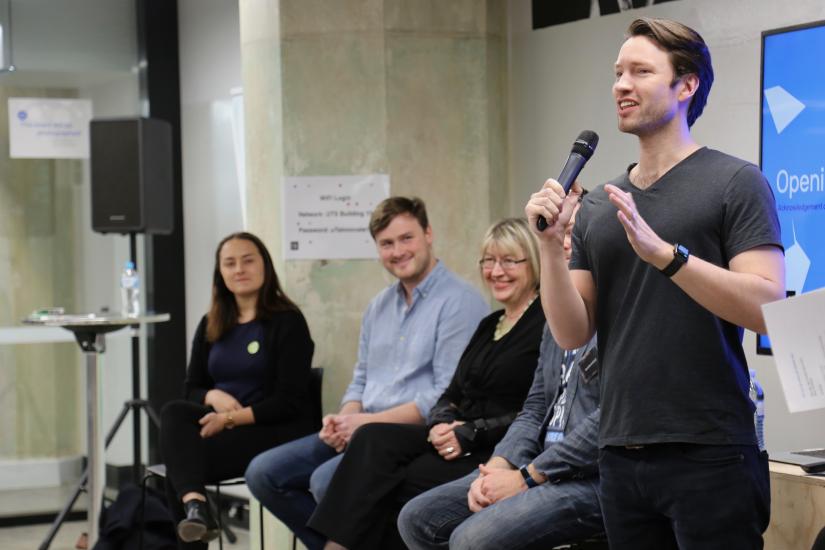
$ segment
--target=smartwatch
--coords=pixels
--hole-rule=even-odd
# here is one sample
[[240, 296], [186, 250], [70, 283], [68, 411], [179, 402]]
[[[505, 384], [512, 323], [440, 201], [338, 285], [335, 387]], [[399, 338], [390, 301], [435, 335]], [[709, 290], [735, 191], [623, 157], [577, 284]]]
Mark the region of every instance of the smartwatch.
[[674, 245], [673, 254], [674, 258], [665, 268], [660, 271], [667, 277], [672, 277], [683, 265], [687, 263], [690, 254], [688, 249], [682, 245], [677, 243]]
[[519, 468], [520, 473], [521, 473], [528, 488], [532, 488], [537, 486], [538, 484], [529, 472], [527, 463]]

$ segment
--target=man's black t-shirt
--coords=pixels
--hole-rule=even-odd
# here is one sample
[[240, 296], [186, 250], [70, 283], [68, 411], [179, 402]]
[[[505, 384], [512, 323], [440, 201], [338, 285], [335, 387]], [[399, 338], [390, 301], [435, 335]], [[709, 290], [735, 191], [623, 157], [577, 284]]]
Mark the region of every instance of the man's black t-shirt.
[[[597, 291], [597, 333], [602, 373], [600, 446], [677, 442], [709, 444], [755, 444], [753, 406], [748, 395], [749, 375], [742, 345], [742, 329], [711, 314], [654, 267], [642, 261], [633, 250], [602, 185], [585, 197], [573, 233], [573, 253], [569, 268], [591, 271]], [[631, 193], [640, 214], [663, 241], [685, 245], [692, 255], [726, 269], [735, 255], [762, 245], [782, 247], [773, 194], [757, 166], [704, 147], [686, 158], [644, 191], [633, 186], [626, 172], [610, 183]]]

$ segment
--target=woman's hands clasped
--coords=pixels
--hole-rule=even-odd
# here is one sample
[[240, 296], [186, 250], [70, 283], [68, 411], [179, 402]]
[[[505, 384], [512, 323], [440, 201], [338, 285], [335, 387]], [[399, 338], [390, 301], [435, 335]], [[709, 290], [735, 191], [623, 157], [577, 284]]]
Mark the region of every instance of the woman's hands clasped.
[[433, 426], [430, 431], [428, 439], [440, 456], [446, 460], [453, 460], [463, 455], [461, 446], [453, 430], [457, 426], [464, 424], [464, 421], [454, 421], [451, 423], [440, 423]]
[[204, 404], [212, 407], [215, 411], [219, 413], [236, 411], [240, 410], [242, 406], [235, 397], [228, 393], [219, 389], [212, 389], [207, 392], [204, 400]]
[[230, 414], [234, 412], [240, 411], [243, 407], [233, 395], [219, 389], [213, 389], [208, 391], [204, 399], [204, 404], [213, 408], [215, 412], [210, 412], [204, 415], [199, 421], [201, 428], [200, 434], [202, 438], [207, 438], [215, 435], [226, 429]]
[[227, 413], [223, 413], [209, 412], [198, 421], [201, 426], [200, 436], [203, 438], [211, 437], [226, 429], [227, 421]]

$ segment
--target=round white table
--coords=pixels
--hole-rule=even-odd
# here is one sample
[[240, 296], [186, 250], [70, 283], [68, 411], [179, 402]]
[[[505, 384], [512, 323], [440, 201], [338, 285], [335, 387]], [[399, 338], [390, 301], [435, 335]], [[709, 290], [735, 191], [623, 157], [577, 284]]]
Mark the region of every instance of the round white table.
[[[100, 424], [101, 389], [99, 383], [99, 355], [105, 352], [105, 334], [116, 331], [128, 326], [164, 322], [170, 319], [169, 313], [149, 313], [136, 317], [125, 317], [119, 314], [100, 313], [82, 314], [65, 314], [46, 311], [42, 313], [36, 312], [23, 320], [24, 324], [61, 327], [72, 332], [86, 357], [87, 423], [87, 462], [86, 491], [89, 496], [88, 517], [88, 548], [93, 548], [98, 538], [98, 528], [103, 499], [103, 490], [105, 486], [105, 474], [104, 439]], [[51, 541], [47, 539], [46, 548]]]

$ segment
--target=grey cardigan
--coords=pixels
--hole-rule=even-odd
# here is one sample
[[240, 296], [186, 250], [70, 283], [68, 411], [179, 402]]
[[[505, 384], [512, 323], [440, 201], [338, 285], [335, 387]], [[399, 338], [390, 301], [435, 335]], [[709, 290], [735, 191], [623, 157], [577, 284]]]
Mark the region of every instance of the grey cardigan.
[[521, 411], [499, 444], [495, 448], [493, 455], [503, 457], [516, 467], [532, 463], [536, 470], [548, 477], [550, 483], [572, 478], [582, 478], [596, 475], [598, 471], [599, 389], [598, 365], [596, 359], [596, 336], [576, 354], [575, 369], [568, 380], [567, 401], [562, 424], [565, 437], [560, 441], [552, 443], [545, 449], [543, 440], [557, 396], [564, 353], [545, 325], [538, 364], [532, 385]]

